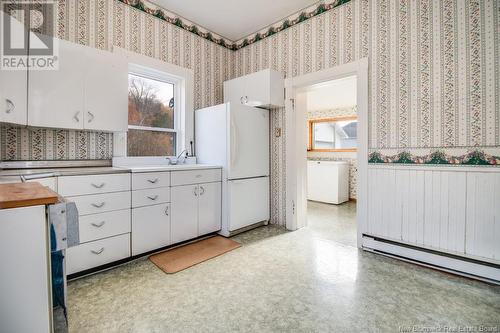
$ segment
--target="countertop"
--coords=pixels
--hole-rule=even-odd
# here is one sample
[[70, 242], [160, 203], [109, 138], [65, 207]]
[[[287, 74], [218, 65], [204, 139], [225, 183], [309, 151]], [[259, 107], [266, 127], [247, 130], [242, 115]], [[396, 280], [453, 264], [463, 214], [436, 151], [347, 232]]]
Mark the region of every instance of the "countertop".
[[221, 168], [221, 166], [198, 164], [183, 164], [179, 165], [148, 165], [134, 166], [112, 167], [79, 167], [57, 168], [18, 169], [0, 170], [0, 177], [18, 177], [28, 175], [51, 173], [53, 173], [57, 176], [75, 176], [99, 174], [137, 173], [145, 172], [174, 171], [208, 169], [216, 169]]
[[70, 167], [68, 168], [46, 168], [26, 169], [22, 169], [0, 170], [0, 176], [18, 176], [38, 174], [49, 173], [55, 173], [55, 176], [68, 176], [83, 175], [102, 174], [125, 173], [130, 173], [130, 170], [122, 168], [112, 167]]
[[173, 171], [186, 171], [190, 170], [211, 169], [220, 169], [221, 166], [210, 165], [204, 164], [183, 164], [179, 165], [149, 165], [133, 166], [123, 167], [133, 173], [150, 172]]
[[54, 204], [54, 203], [58, 202], [58, 194], [36, 182], [32, 182], [29, 183], [0, 184], [0, 209], [18, 208], [23, 207]]

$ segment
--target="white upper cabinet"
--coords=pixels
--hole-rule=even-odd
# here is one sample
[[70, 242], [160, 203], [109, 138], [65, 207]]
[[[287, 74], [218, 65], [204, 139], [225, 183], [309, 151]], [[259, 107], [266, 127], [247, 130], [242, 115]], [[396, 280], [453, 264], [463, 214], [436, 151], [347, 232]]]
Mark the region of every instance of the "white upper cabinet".
[[106, 51], [99, 50], [62, 40], [59, 40], [58, 70], [29, 71], [28, 108], [28, 122], [29, 126], [96, 130], [114, 132], [127, 130], [128, 98], [128, 65], [126, 59]]
[[28, 125], [40, 127], [50, 127], [74, 129], [84, 129], [84, 98], [86, 57], [85, 56], [85, 47], [77, 44], [61, 40], [59, 40], [58, 70], [30, 70], [29, 75], [28, 106]]
[[85, 82], [85, 118], [84, 128], [89, 130], [120, 131], [126, 131], [128, 124], [128, 64], [126, 58], [118, 56], [109, 52], [90, 48], [86, 48], [86, 55], [87, 67]]
[[[10, 123], [23, 125], [27, 125], [27, 69], [13, 70], [0, 69], [0, 122]], [[12, 18], [12, 24], [14, 29], [18, 29], [26, 34], [26, 31], [22, 23]], [[0, 10], [0, 14], [2, 17], [2, 23], [5, 19], [5, 13]], [[26, 63], [27, 57], [23, 57], [23, 59]]]
[[282, 73], [272, 69], [266, 69], [261, 71], [227, 81], [224, 82], [224, 103], [228, 102], [239, 103], [250, 106], [266, 108], [275, 107], [280, 107], [284, 106], [284, 81]]
[[0, 70], [0, 122], [10, 123], [23, 125], [27, 125], [27, 70]]

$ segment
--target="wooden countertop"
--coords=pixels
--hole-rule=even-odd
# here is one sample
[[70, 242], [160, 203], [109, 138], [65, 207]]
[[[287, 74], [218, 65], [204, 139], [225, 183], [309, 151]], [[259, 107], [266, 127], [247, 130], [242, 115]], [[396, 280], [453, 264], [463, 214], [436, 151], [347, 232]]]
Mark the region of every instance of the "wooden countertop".
[[53, 204], [58, 202], [58, 194], [37, 182], [30, 182], [27, 183], [0, 184], [0, 209], [17, 208], [22, 207]]

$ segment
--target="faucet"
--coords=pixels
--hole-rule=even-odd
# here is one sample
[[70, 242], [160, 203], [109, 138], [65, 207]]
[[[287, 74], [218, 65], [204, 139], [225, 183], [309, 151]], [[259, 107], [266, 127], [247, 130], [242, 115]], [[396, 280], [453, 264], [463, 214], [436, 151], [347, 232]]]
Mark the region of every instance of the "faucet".
[[[189, 150], [185, 149], [176, 157], [166, 157], [166, 158], [169, 162], [169, 164], [174, 165], [180, 164], [184, 162], [187, 156]], [[184, 155], [182, 154], [186, 154], [182, 159], [181, 161], [181, 157]]]

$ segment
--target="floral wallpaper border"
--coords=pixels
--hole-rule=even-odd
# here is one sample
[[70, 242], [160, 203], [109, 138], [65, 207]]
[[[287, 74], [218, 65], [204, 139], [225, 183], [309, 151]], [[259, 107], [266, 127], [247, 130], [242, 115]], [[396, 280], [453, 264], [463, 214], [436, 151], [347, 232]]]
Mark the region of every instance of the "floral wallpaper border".
[[123, 3], [155, 17], [165, 21], [217, 44], [231, 50], [238, 50], [291, 27], [323, 13], [341, 5], [347, 3], [352, 0], [335, 0], [328, 3], [322, 1], [295, 15], [296, 17], [292, 19], [291, 16], [285, 18], [278, 23], [280, 25], [273, 25], [267, 28], [266, 32], [258, 32], [251, 37], [247, 37], [240, 41], [234, 42], [198, 26], [195, 24], [149, 2], [141, 0], [117, 0]]
[[368, 162], [372, 164], [411, 164], [434, 165], [458, 165], [481, 166], [500, 166], [500, 156], [497, 156], [487, 153], [483, 150], [476, 149], [468, 151], [466, 154], [460, 155], [454, 155], [448, 154], [442, 150], [436, 150], [424, 155], [418, 155], [411, 153], [408, 151], [402, 151], [393, 155], [384, 154], [379, 151], [374, 151], [370, 152]]

